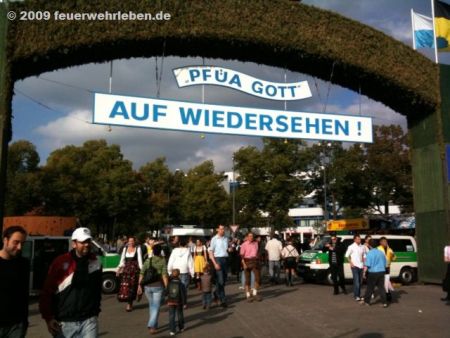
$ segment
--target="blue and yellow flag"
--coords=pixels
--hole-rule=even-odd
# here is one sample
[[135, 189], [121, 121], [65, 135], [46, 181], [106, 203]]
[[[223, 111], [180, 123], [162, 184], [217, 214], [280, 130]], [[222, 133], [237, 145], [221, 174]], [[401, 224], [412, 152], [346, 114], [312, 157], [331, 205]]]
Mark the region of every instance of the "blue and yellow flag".
[[438, 51], [445, 52], [450, 51], [450, 4], [445, 3], [441, 1], [435, 1], [435, 31]]

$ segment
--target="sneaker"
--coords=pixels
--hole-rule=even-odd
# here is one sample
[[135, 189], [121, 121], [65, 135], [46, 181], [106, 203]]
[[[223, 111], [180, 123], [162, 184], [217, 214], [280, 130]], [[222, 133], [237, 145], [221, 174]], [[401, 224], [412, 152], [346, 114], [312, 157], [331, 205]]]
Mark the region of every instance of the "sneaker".
[[385, 302], [382, 306], [383, 308], [387, 308], [388, 306], [387, 302], [386, 304]]
[[180, 328], [182, 329], [179, 329], [180, 334], [181, 333], [185, 331], [185, 328]]
[[170, 332], [170, 336], [175, 336], [177, 334], [174, 332]]
[[369, 306], [371, 305], [363, 300], [362, 299], [359, 303], [360, 305]]
[[359, 297], [355, 297], [355, 301], [359, 301], [363, 300], [363, 299]]
[[156, 334], [157, 333], [157, 329], [152, 327], [147, 328], [149, 329], [149, 333], [152, 334]]

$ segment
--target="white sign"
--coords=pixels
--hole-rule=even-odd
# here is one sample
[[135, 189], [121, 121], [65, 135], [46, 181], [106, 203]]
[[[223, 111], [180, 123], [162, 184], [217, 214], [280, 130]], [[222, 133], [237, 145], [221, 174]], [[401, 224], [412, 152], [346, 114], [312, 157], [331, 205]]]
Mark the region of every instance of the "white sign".
[[100, 124], [195, 132], [282, 138], [324, 140], [372, 143], [372, 119], [367, 117], [272, 110], [196, 103], [105, 94], [95, 93], [93, 123]]
[[253, 77], [227, 68], [211, 66], [194, 66], [175, 69], [173, 71], [179, 87], [183, 87], [197, 85], [216, 85], [234, 89], [259, 97], [272, 100], [278, 100], [287, 101], [303, 99], [311, 97], [312, 95], [307, 81], [296, 82], [292, 83], [278, 83], [261, 80]]

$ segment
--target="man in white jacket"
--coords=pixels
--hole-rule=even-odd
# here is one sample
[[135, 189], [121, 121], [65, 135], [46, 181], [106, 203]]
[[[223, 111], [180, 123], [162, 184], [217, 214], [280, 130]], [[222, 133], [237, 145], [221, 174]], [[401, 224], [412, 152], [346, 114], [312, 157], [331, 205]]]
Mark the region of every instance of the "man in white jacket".
[[[194, 270], [194, 262], [190, 250], [187, 246], [187, 242], [185, 238], [180, 238], [179, 247], [174, 248], [169, 258], [167, 270], [170, 277], [172, 270], [177, 269], [181, 272], [179, 277], [181, 281], [185, 287], [185, 299], [187, 299], [187, 292], [190, 282], [190, 278], [193, 278], [195, 273]], [[187, 308], [186, 304], [184, 307]]]

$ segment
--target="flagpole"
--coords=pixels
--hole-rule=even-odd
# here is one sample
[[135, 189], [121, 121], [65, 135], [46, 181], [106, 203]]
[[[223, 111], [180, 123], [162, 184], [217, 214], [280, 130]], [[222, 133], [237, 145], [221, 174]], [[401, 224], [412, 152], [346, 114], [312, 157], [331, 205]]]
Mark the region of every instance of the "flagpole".
[[413, 49], [416, 50], [415, 35], [415, 31], [414, 27], [415, 29], [414, 16], [414, 12], [412, 7], [411, 10], [411, 15], [412, 31], [412, 37]]
[[434, 0], [431, 0], [432, 10], [433, 29], [433, 39], [435, 55], [435, 61], [437, 65], [438, 63], [438, 54], [437, 45], [436, 34], [435, 17], [435, 13]]

